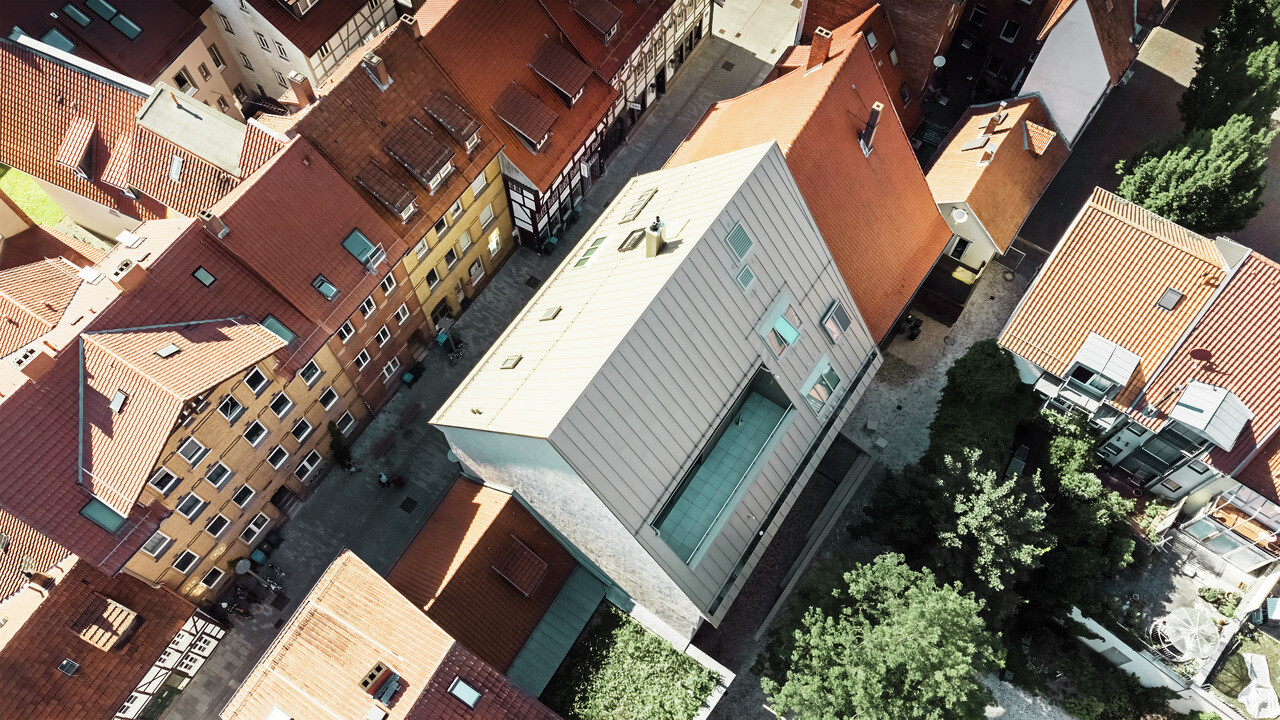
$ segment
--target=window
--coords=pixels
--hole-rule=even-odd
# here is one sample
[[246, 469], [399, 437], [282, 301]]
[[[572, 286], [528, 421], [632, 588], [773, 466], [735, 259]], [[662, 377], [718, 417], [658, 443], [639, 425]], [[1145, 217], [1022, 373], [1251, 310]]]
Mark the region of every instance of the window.
[[452, 161], [448, 161], [440, 171], [429, 181], [428, 188], [432, 194], [444, 180], [453, 172], [454, 168]]
[[478, 702], [482, 695], [478, 690], [465, 682], [459, 677], [455, 677], [449, 688], [449, 693], [460, 700], [469, 707], [474, 708]]
[[483, 277], [485, 273], [483, 265], [480, 260], [475, 260], [471, 265], [468, 272], [471, 283], [476, 283]]
[[205, 63], [200, 63], [198, 66], [198, 70], [203, 80], [209, 80], [211, 77], [211, 73], [208, 67]]
[[64, 34], [55, 28], [50, 30], [39, 40], [59, 50], [66, 52], [72, 52], [77, 46]]
[[878, 45], [878, 39], [873, 31], [867, 31], [866, 35], [865, 35], [867, 43], [870, 49], [875, 49]]
[[291, 435], [300, 442], [310, 435], [313, 427], [304, 417], [296, 422], [291, 431]]
[[271, 452], [268, 457], [267, 461], [274, 469], [279, 469], [289, 457], [289, 453], [281, 446], [277, 445]]
[[345, 344], [354, 333], [354, 329], [350, 322], [351, 321], [345, 321], [338, 329], [336, 333], [340, 340]]
[[469, 231], [464, 230], [461, 234], [458, 241], [461, 253], [465, 255], [465, 254], [473, 244]]
[[153, 475], [148, 484], [163, 494], [167, 495], [178, 483], [177, 475], [162, 467]]
[[321, 457], [317, 452], [312, 451], [301, 461], [298, 467], [295, 471], [295, 476], [304, 480], [310, 475], [319, 464]]
[[329, 43], [325, 41], [319, 48], [316, 53], [318, 58], [322, 59], [326, 57], [331, 53], [331, 49]]
[[[467, 153], [471, 153], [480, 142], [479, 133], [477, 130], [466, 142], [465, 149]], [[574, 99], [575, 100], [577, 99], [576, 95]], [[582, 94], [580, 90], [579, 95]]]
[[955, 259], [960, 260], [971, 245], [970, 241], [956, 236], [955, 242], [948, 254]]
[[191, 571], [200, 557], [190, 550], [184, 550], [174, 562], [173, 567], [179, 572], [185, 574]]
[[209, 570], [201, 581], [201, 586], [208, 588], [212, 588], [221, 580], [224, 575], [224, 571], [216, 567]]
[[282, 43], [276, 40], [275, 45], [278, 54], [280, 58], [288, 60], [288, 57], [286, 51]]
[[144, 543], [141, 550], [152, 557], [159, 558], [169, 546], [173, 539], [163, 533], [157, 531]]
[[179, 447], [177, 452], [194, 467], [208, 452], [208, 448], [204, 446], [197, 440], [193, 437], [188, 437]]
[[339, 431], [345, 434], [350, 427], [354, 424], [354, 418], [349, 412], [345, 412], [338, 420], [336, 423]]
[[480, 218], [482, 227], [487, 227], [494, 219], [494, 214], [491, 203], [481, 209]]
[[375, 311], [377, 307], [376, 303], [371, 294], [365, 301], [363, 301], [359, 309], [363, 317], [366, 318]]
[[218, 407], [218, 412], [226, 419], [230, 422], [234, 422], [244, 411], [244, 406], [240, 403], [232, 396], [228, 395]]
[[593, 240], [587, 247], [574, 265], [575, 268], [585, 266], [606, 238], [600, 237]]
[[501, 235], [499, 231], [495, 229], [489, 236], [488, 249], [491, 258], [496, 256], [496, 254], [501, 250]]
[[834, 392], [841, 383], [841, 377], [832, 369], [828, 360], [823, 358], [816, 373], [816, 377], [807, 391], [805, 400], [815, 415], [819, 415], [830, 400]]
[[180, 500], [175, 511], [193, 521], [207, 505], [208, 503], [194, 493], [189, 493]]
[[209, 467], [205, 474], [205, 479], [216, 488], [220, 489], [231, 476], [232, 472], [229, 467], [219, 460]]
[[452, 221], [455, 222], [460, 218], [464, 210], [461, 199], [460, 198], [454, 202], [450, 208], [449, 215]]
[[227, 102], [221, 95], [216, 98], [216, 103], [219, 110], [224, 113], [229, 112], [230, 106]]
[[444, 259], [448, 267], [451, 268], [457, 263], [458, 256], [454, 248], [450, 248], [446, 253]]
[[433, 227], [438, 239], [442, 238], [448, 227], [447, 216], [442, 216], [435, 224]]
[[208, 48], [208, 52], [216, 67], [220, 70], [225, 68], [226, 64], [216, 44], [211, 44]]
[[734, 227], [726, 237], [726, 242], [733, 255], [739, 260], [743, 260], [749, 252], [753, 244], [752, 240], [740, 223], [735, 223]]
[[403, 325], [406, 320], [408, 319], [410, 312], [406, 304], [401, 304], [397, 309], [394, 317], [398, 324]]
[[340, 397], [333, 387], [328, 387], [322, 393], [319, 398], [319, 404], [326, 410], [330, 410]]
[[362, 350], [353, 360], [355, 366], [358, 370], [362, 370], [370, 362], [370, 357], [367, 350]]
[[216, 281], [216, 278], [202, 266], [198, 266], [191, 275], [208, 288], [210, 286]]
[[417, 259], [421, 260], [429, 251], [429, 245], [425, 235], [415, 246], [414, 251]]
[[911, 101], [911, 96], [910, 91], [906, 82], [903, 82], [899, 88], [900, 97], [904, 105], [908, 105]]
[[837, 342], [845, 333], [851, 324], [851, 319], [841, 302], [837, 300], [832, 305], [822, 319], [822, 324], [832, 342]]
[[250, 70], [254, 69], [250, 60], [248, 56], [244, 52], [240, 52], [239, 54], [242, 60], [242, 63], [245, 69]]
[[252, 446], [257, 447], [267, 434], [266, 428], [259, 422], [255, 420], [244, 431], [243, 436]]
[[225, 30], [229, 34], [234, 35], [234, 31], [231, 24], [229, 20], [224, 14], [218, 13]]
[[800, 336], [799, 328], [802, 326], [802, 322], [794, 307], [787, 304], [770, 325], [765, 329], [763, 336], [775, 356], [781, 356], [787, 348], [795, 344]]
[[77, 7], [70, 3], [66, 3], [62, 8], [63, 13], [65, 14], [76, 23], [82, 27], [87, 27], [91, 22], [91, 18]]
[[268, 314], [261, 324], [267, 329], [282, 339], [286, 344], [292, 342], [297, 336], [280, 321], [272, 315]]
[[307, 363], [299, 372], [299, 376], [309, 388], [319, 378], [321, 373], [318, 364], [313, 360]]
[[294, 403], [288, 395], [282, 392], [277, 395], [270, 404], [271, 411], [279, 418], [283, 418], [293, 407]]
[[890, 48], [888, 52], [888, 56], [890, 60], [892, 66], [897, 66], [899, 63], [899, 58], [895, 47]]
[[115, 533], [125, 523], [125, 518], [106, 504], [94, 497], [81, 509], [80, 514], [108, 532]]
[[237, 83], [233, 89], [233, 94], [238, 100], [243, 102], [247, 97], [247, 93], [243, 86], [243, 84]]
[[384, 381], [389, 381], [400, 367], [401, 364], [398, 358], [392, 357], [385, 365], [382, 371], [382, 377]]
[[131, 40], [137, 39], [141, 32], [141, 28], [104, 0], [87, 0], [86, 5], [94, 12], [107, 21], [117, 30]]
[[975, 4], [970, 16], [969, 20], [978, 26], [982, 26], [988, 15], [988, 8], [981, 4]]
[[384, 324], [376, 334], [374, 339], [376, 340], [379, 346], [384, 346], [389, 339], [391, 335], [389, 330]]
[[385, 295], [389, 295], [397, 286], [397, 281], [392, 273], [388, 273], [388, 274], [379, 285]]
[[264, 50], [269, 52], [272, 49], [268, 40], [263, 34], [259, 32], [254, 32], [258, 40], [260, 47]]
[[233, 496], [232, 501], [239, 507], [244, 508], [246, 504], [250, 501], [255, 494], [255, 491], [247, 484], [241, 486]]
[[284, 88], [288, 88], [289, 86], [288, 82], [284, 75], [278, 70], [273, 69], [273, 72], [276, 78], [279, 85]]
[[339, 293], [338, 288], [329, 281], [321, 274], [314, 279], [312, 285], [322, 296], [329, 300], [336, 298]]
[[264, 374], [255, 366], [245, 375], [244, 383], [255, 395], [260, 394], [267, 385], [268, 381]]
[[426, 282], [430, 290], [439, 284], [439, 275], [436, 269], [429, 270], [425, 278]]
[[1165, 311], [1171, 311], [1175, 309], [1183, 297], [1181, 292], [1172, 288], [1167, 288], [1162, 294], [1156, 306]]
[[258, 513], [253, 519], [245, 528], [240, 537], [242, 541], [248, 544], [252, 544], [269, 522], [270, 518], [262, 513]]
[[478, 199], [488, 184], [487, 178], [483, 170], [472, 182], [470, 186], [473, 196], [473, 201]]
[[1014, 42], [1020, 30], [1020, 25], [1018, 22], [1011, 20], [1007, 20], [1002, 29], [1000, 35], [1000, 39], [1010, 43]]
[[220, 536], [225, 529], [230, 525], [230, 520], [221, 514], [217, 514], [210, 519], [206, 526], [205, 531], [216, 538]]

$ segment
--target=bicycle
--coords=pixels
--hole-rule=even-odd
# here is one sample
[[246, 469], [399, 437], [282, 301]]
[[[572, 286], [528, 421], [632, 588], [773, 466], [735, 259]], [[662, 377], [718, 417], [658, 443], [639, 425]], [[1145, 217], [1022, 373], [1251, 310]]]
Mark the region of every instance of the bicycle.
[[448, 365], [452, 367], [456, 365], [463, 355], [466, 348], [465, 344], [459, 343], [456, 350], [448, 354]]
[[221, 607], [225, 610], [236, 614], [246, 618], [251, 619], [254, 617], [247, 609], [237, 604], [222, 602]]

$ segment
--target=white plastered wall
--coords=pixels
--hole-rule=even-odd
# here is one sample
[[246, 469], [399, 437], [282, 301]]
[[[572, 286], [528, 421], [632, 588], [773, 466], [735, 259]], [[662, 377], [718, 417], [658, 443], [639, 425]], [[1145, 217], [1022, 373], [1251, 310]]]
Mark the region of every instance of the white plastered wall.
[[1037, 58], [1022, 89], [1023, 94], [1040, 93], [1053, 118], [1068, 141], [1074, 142], [1087, 121], [1094, 106], [1110, 85], [1110, 76], [1087, 3], [1077, 1], [1052, 30]]

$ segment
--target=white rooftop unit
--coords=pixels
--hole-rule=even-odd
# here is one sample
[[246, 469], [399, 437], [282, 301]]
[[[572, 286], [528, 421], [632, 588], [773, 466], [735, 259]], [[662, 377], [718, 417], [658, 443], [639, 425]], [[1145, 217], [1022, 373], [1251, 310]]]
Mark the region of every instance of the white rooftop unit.
[[1091, 331], [1072, 361], [1092, 370], [1120, 386], [1125, 385], [1141, 360], [1139, 356]]
[[1223, 388], [1193, 380], [1188, 382], [1170, 413], [1170, 418], [1195, 429], [1223, 450], [1231, 450], [1245, 425], [1252, 419], [1253, 413], [1235, 394]]

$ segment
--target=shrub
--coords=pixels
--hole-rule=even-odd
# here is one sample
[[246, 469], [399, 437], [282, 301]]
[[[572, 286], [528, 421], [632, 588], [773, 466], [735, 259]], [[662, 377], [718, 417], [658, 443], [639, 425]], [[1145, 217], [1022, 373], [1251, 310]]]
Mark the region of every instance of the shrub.
[[335, 421], [330, 421], [327, 427], [330, 438], [330, 445], [335, 464], [345, 469], [352, 469], [354, 462], [350, 448], [347, 444], [345, 438], [339, 429]]

